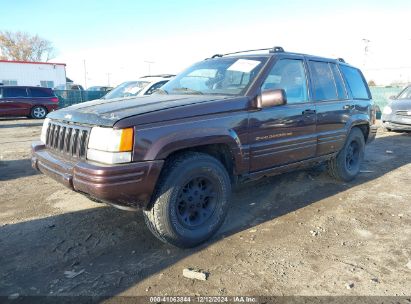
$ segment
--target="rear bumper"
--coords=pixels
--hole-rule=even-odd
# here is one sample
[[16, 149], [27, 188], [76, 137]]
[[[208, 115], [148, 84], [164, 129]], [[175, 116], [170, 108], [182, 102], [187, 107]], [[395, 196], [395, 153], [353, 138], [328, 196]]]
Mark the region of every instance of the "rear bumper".
[[61, 158], [58, 154], [50, 153], [41, 142], [36, 142], [32, 144], [32, 167], [37, 170], [49, 176], [73, 190], [87, 195], [99, 201], [114, 205], [121, 208], [128, 209], [146, 208], [149, 203], [164, 162], [163, 160], [131, 163], [118, 165], [107, 165], [78, 160], [72, 161]]
[[52, 104], [48, 104], [44, 106], [46, 107], [48, 112], [51, 112], [57, 110], [59, 107], [58, 103], [54, 103]]

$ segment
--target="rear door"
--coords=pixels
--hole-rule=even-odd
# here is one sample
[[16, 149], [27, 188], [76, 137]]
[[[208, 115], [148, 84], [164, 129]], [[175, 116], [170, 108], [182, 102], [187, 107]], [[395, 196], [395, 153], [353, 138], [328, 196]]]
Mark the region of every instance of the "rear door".
[[345, 141], [347, 127], [352, 109], [352, 103], [348, 96], [346, 88], [339, 69], [336, 63], [319, 59], [313, 60], [309, 59], [308, 62], [312, 87], [312, 92], [313, 98], [317, 106], [317, 135], [318, 137], [317, 156], [326, 155], [340, 150]]
[[315, 105], [310, 99], [308, 93], [308, 82], [307, 78], [306, 65], [303, 57], [283, 58], [276, 61], [269, 74], [262, 86], [261, 90], [284, 89], [287, 95], [287, 104], [264, 109], [250, 113], [250, 127], [249, 131], [250, 153], [250, 171], [254, 172], [296, 162], [314, 157], [316, 152], [316, 112]]
[[29, 115], [30, 104], [30, 100], [28, 97], [28, 93], [26, 87], [2, 87], [2, 96], [0, 106], [0, 113], [3, 115], [13, 115], [17, 116], [20, 115], [24, 116]]

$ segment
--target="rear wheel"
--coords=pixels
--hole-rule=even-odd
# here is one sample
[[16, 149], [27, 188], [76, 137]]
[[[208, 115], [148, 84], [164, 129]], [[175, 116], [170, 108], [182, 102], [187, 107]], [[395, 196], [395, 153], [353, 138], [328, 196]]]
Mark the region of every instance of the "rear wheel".
[[231, 185], [229, 176], [223, 165], [216, 159], [206, 154], [189, 152], [168, 161], [160, 178], [154, 199], [154, 204], [150, 210], [144, 211], [145, 222], [154, 235], [164, 242], [183, 248], [193, 247], [209, 239], [221, 226], [227, 213], [231, 191]]
[[45, 107], [41, 106], [34, 106], [31, 110], [30, 115], [32, 118], [37, 119], [42, 119], [46, 117], [47, 113], [47, 109]]
[[364, 136], [361, 130], [357, 128], [353, 128], [350, 133], [342, 150], [338, 153], [336, 157], [329, 160], [328, 165], [328, 170], [331, 176], [339, 180], [346, 181], [350, 181], [354, 179], [358, 174], [360, 170], [360, 165], [364, 155], [365, 145], [365, 141]]

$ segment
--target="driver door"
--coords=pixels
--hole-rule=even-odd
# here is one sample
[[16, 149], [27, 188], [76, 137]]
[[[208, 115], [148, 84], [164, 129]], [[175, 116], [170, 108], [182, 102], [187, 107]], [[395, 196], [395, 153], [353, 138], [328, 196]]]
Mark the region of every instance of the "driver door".
[[284, 58], [277, 61], [262, 86], [261, 90], [284, 89], [287, 95], [287, 104], [263, 109], [250, 114], [250, 130], [249, 134], [250, 150], [250, 172], [255, 172], [293, 163], [314, 157], [316, 153], [317, 140], [316, 135], [316, 108], [314, 103], [310, 99], [308, 93], [308, 82], [305, 62], [303, 58], [299, 59], [291, 59]]

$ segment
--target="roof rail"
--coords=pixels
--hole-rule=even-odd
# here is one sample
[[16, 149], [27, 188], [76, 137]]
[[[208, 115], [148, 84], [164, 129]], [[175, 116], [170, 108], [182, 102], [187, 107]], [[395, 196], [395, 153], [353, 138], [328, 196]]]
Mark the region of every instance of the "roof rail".
[[158, 74], [156, 75], [146, 75], [139, 78], [143, 78], [156, 77], [170, 78], [175, 76], [177, 75], [171, 74]]
[[338, 61], [343, 63], [347, 63], [346, 62], [343, 58], [337, 58]]
[[273, 53], [284, 52], [284, 49], [282, 47], [276, 46], [270, 50], [270, 53]]
[[272, 48], [267, 48], [257, 49], [247, 50], [234, 52], [223, 54], [216, 54], [211, 57], [212, 59], [214, 58], [221, 57], [229, 55], [233, 55], [235, 54], [251, 52], [260, 51], [269, 51], [269, 53], [273, 53], [284, 52], [284, 50], [282, 47], [276, 46]]

